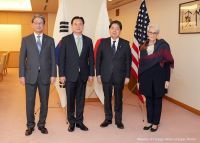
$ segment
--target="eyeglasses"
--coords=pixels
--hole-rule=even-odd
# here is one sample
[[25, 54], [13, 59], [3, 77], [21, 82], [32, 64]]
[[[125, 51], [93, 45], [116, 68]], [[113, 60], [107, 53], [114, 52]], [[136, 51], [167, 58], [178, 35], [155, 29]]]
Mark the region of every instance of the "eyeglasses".
[[158, 34], [158, 32], [156, 32], [148, 31], [149, 34], [153, 34], [154, 35]]
[[43, 25], [45, 23], [41, 22], [37, 23], [38, 22], [33, 22], [34, 25]]

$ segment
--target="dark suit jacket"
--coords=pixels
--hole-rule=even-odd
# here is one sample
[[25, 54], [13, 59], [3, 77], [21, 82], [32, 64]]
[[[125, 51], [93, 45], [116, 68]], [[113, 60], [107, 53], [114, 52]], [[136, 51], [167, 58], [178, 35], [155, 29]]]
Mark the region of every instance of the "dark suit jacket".
[[28, 83], [32, 84], [36, 83], [38, 75], [39, 69], [40, 66], [40, 70], [42, 79], [41, 79], [44, 84], [49, 84], [50, 82], [50, 77], [56, 77], [57, 73], [56, 71], [55, 52], [55, 46], [53, 38], [50, 37], [44, 34], [43, 35], [41, 52], [39, 53], [37, 46], [36, 41], [34, 34], [32, 34], [28, 36], [23, 38], [22, 41], [20, 52], [19, 67], [19, 77], [25, 77], [25, 82]]
[[97, 51], [96, 66], [96, 76], [101, 75], [101, 78], [103, 82], [107, 82], [110, 81], [112, 74], [115, 81], [120, 83], [124, 81], [126, 77], [128, 78], [130, 77], [131, 61], [131, 52], [129, 44], [129, 42], [121, 38], [119, 38], [119, 42], [118, 45], [117, 50], [114, 56], [112, 55], [111, 42], [111, 38], [109, 37], [110, 38], [103, 39], [100, 44]]
[[59, 60], [59, 76], [65, 76], [67, 80], [67, 81], [71, 81], [73, 82], [77, 81], [79, 75], [79, 71], [80, 73], [81, 78], [84, 82], [87, 81], [89, 75], [90, 76], [94, 76], [94, 57], [92, 40], [89, 37], [82, 35], [83, 39], [83, 45], [81, 55], [79, 56], [74, 37], [73, 33], [64, 37], [63, 38], [61, 42], [61, 46]]

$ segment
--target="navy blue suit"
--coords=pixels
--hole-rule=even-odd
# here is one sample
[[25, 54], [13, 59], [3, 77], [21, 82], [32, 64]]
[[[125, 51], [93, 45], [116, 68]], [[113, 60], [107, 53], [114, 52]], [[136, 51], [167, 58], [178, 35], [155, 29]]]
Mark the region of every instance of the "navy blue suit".
[[102, 84], [103, 82], [104, 100], [104, 106], [105, 116], [106, 120], [112, 120], [112, 115], [113, 117], [112, 111], [112, 107], [111, 103], [112, 97], [112, 87], [114, 87], [115, 105], [115, 122], [118, 123], [122, 121], [122, 96], [123, 98], [122, 91], [123, 91], [125, 78], [129, 78], [130, 76], [131, 60], [131, 52], [129, 44], [129, 42], [119, 37], [119, 41], [116, 53], [113, 56], [113, 52], [111, 46], [111, 38], [109, 37], [110, 38], [103, 39], [100, 44], [97, 52], [96, 65], [96, 74], [97, 76], [101, 76]]
[[[60, 56], [59, 59], [59, 75], [60, 77], [65, 76], [66, 78], [66, 84], [67, 104], [67, 108], [68, 120], [70, 124], [78, 123], [79, 122], [83, 122], [83, 115], [85, 99], [86, 83], [88, 79], [88, 76], [94, 76], [94, 57], [92, 40], [88, 37], [82, 35], [82, 39], [83, 43], [82, 50], [80, 56], [79, 56], [74, 37], [73, 33], [69, 35], [64, 37], [61, 42]], [[76, 116], [74, 116], [75, 112], [75, 107], [76, 107]], [[75, 106], [75, 102], [76, 102], [76, 106]]]

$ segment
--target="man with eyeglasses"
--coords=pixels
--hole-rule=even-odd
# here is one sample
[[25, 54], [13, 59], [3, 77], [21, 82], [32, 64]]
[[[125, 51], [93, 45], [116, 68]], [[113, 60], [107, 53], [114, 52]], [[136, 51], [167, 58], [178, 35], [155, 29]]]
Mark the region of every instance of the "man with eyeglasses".
[[20, 84], [25, 85], [26, 95], [26, 103], [27, 129], [24, 134], [27, 136], [31, 135], [34, 130], [35, 124], [35, 118], [34, 113], [36, 93], [37, 89], [39, 90], [40, 106], [40, 111], [39, 120], [37, 124], [39, 130], [44, 134], [48, 134], [48, 130], [45, 127], [48, 109], [48, 104], [50, 85], [55, 83], [56, 75], [55, 49], [54, 39], [48, 36], [43, 33], [45, 21], [45, 18], [41, 15], [34, 15], [32, 19], [32, 26], [34, 33], [23, 38], [20, 51], [19, 62], [19, 72]]

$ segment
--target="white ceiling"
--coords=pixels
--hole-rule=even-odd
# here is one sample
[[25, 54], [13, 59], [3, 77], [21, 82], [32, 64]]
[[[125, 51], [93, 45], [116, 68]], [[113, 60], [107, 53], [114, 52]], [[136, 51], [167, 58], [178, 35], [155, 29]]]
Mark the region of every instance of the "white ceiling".
[[[58, 1], [60, 0], [31, 0], [33, 11], [38, 12], [55, 12], [56, 14], [58, 7]], [[108, 6], [108, 10], [109, 10], [120, 7], [121, 6], [127, 4], [131, 2], [132, 2], [137, 0], [112, 0], [111, 2], [109, 1], [107, 2]], [[47, 6], [45, 11], [44, 9], [45, 5], [47, 2]]]
[[[52, 13], [56, 13], [58, 8], [58, 1], [60, 0], [31, 0], [32, 7], [32, 11], [35, 12], [43, 12]], [[131, 2], [136, 1], [137, 0], [112, 0], [111, 2], [109, 1], [107, 2], [108, 6], [108, 10], [109, 10], [120, 7], [121, 6], [127, 4]]]

